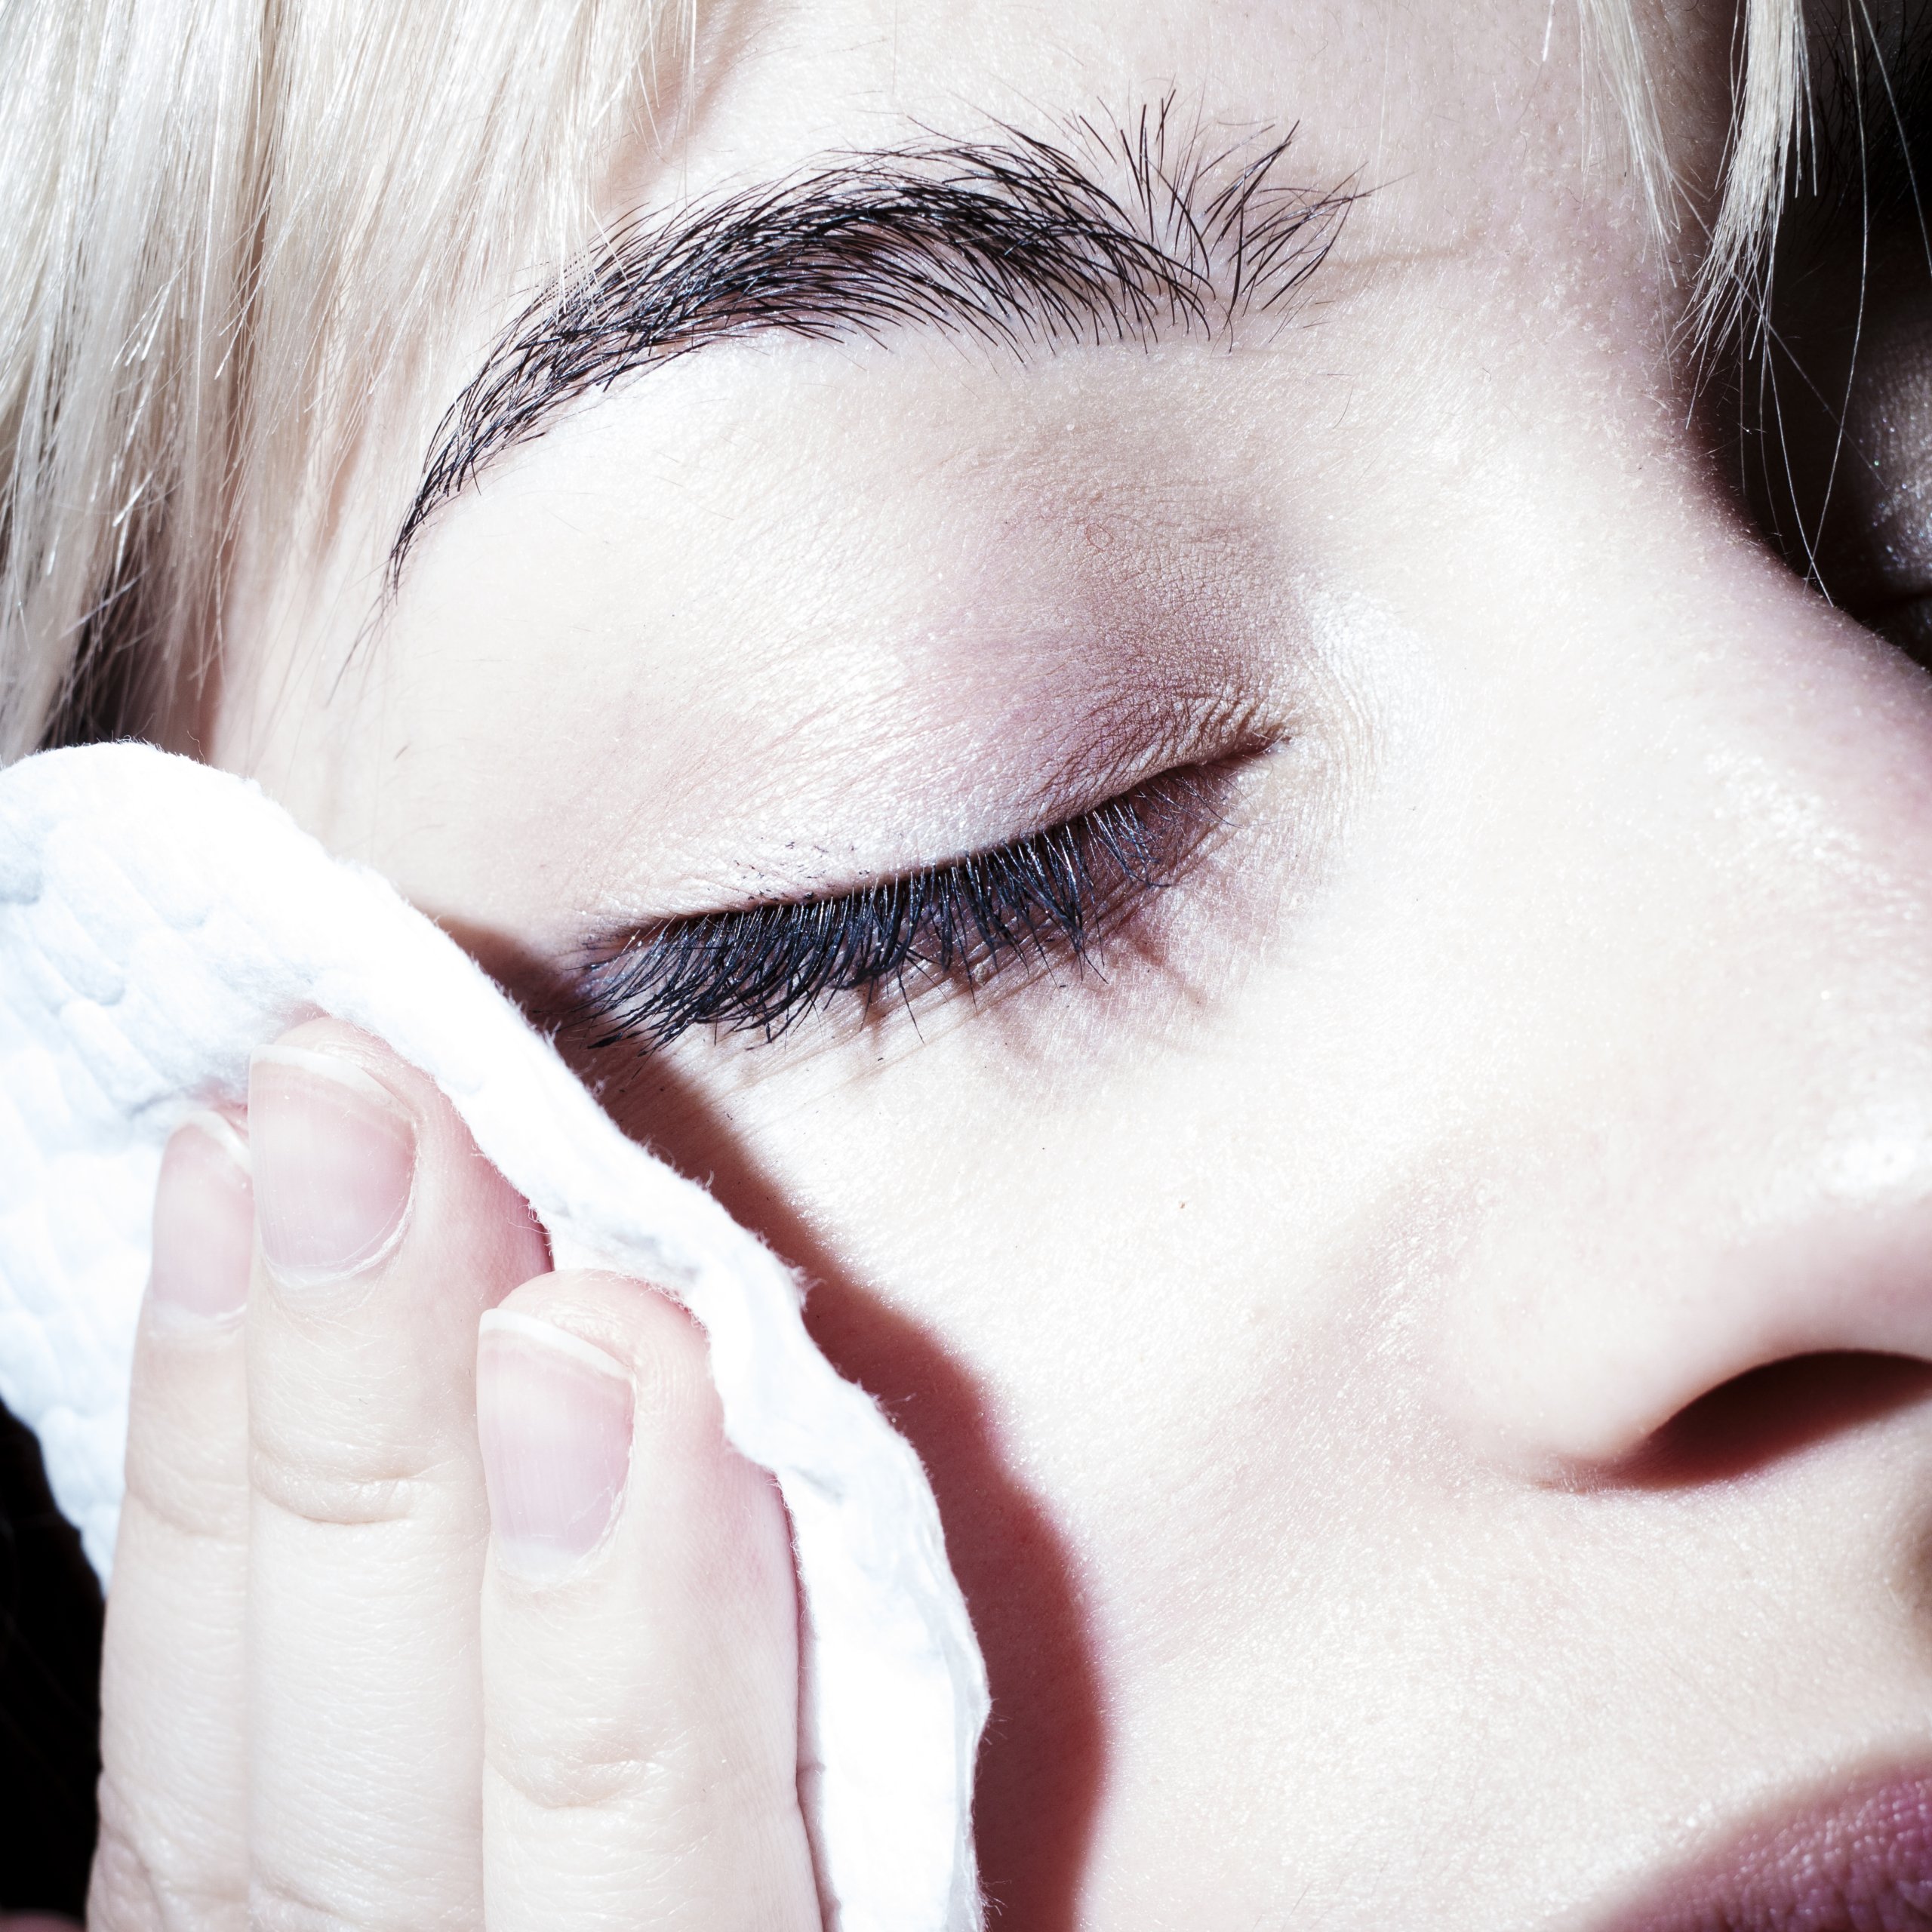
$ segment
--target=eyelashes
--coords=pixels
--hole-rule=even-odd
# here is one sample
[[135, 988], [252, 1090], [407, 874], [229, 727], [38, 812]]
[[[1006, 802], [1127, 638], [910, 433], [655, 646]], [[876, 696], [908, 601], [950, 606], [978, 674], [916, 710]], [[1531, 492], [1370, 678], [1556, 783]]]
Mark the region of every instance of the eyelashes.
[[1147, 894], [1164, 888], [1203, 830], [1217, 820], [1202, 771], [1171, 772], [1084, 814], [1003, 847], [841, 894], [682, 918], [631, 937], [615, 950], [590, 961], [580, 980], [578, 1020], [594, 1050], [629, 1041], [654, 1048], [697, 1028], [774, 1040], [841, 998], [856, 997], [867, 1014], [883, 1001], [909, 1009], [916, 995], [946, 984], [974, 992], [992, 981], [1064, 963], [1088, 969], [1094, 952]]

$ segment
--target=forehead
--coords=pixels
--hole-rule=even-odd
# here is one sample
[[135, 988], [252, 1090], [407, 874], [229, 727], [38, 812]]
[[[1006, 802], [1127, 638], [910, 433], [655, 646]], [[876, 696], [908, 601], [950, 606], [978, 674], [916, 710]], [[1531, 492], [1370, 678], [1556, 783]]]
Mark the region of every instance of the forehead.
[[648, 205], [832, 149], [898, 143], [914, 125], [968, 135], [988, 117], [1026, 127], [1097, 109], [1124, 115], [1171, 95], [1213, 124], [1234, 131], [1293, 126], [1309, 161], [1447, 209], [1460, 204], [1475, 217], [1553, 168], [1593, 198], [1617, 198], [1634, 176], [1626, 123], [1644, 124], [1647, 100], [1673, 165], [1694, 183], [1714, 173], [1729, 119], [1733, 9], [1724, 6], [1665, 8], [1644, 0], [1464, 0], [1429, 7], [1400, 0], [1268, 0], [1233, 8], [1218, 0], [1068, 0], [1050, 8], [1014, 0], [832, 0], [783, 12], [718, 9], [691, 65], [670, 139], [663, 123], [634, 148], [610, 184], [615, 205]]

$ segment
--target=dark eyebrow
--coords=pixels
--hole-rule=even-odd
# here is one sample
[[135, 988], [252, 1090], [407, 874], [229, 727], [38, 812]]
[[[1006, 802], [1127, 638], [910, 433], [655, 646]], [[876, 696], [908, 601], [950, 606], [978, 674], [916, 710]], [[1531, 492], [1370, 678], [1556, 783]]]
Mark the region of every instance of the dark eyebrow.
[[617, 231], [512, 324], [436, 429], [423, 478], [389, 555], [389, 587], [427, 521], [497, 456], [538, 435], [567, 406], [629, 375], [718, 342], [768, 331], [811, 339], [879, 338], [903, 326], [930, 327], [1017, 351], [1081, 342], [1146, 341], [1174, 332], [1214, 335], [1241, 315], [1278, 308], [1327, 254], [1354, 190], [1294, 186], [1281, 171], [1294, 134], [1217, 146], [1172, 136], [1166, 104], [1118, 127], [1074, 122], [1063, 142], [1003, 128], [995, 140], [916, 146], [852, 156]]

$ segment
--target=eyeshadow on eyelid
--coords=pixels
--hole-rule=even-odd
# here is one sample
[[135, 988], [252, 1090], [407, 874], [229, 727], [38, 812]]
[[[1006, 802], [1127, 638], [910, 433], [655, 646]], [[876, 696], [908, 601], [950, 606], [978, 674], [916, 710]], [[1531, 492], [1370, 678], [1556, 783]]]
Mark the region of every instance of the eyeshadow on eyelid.
[[[1279, 700], [1250, 691], [1232, 675], [1196, 678], [1192, 690], [1177, 690], [1157, 678], [1121, 678], [1109, 688], [1016, 703], [996, 729], [962, 703], [968, 719], [958, 733], [933, 739], [894, 720], [860, 745], [851, 731], [795, 733], [764, 758], [740, 743], [715, 761], [706, 780], [680, 792], [685, 829], [657, 824], [651, 851], [633, 859], [619, 849], [608, 855], [611, 890], [595, 903], [604, 932], [635, 932], [785, 900], [829, 902], [896, 876], [935, 872], [953, 858], [995, 851], [1024, 840], [1037, 828], [1069, 823], [1165, 772], [1206, 768], [1241, 758], [1279, 740], [1289, 727]], [[763, 768], [755, 789], [738, 782], [749, 763]], [[588, 937], [569, 949], [579, 953], [601, 943]]]

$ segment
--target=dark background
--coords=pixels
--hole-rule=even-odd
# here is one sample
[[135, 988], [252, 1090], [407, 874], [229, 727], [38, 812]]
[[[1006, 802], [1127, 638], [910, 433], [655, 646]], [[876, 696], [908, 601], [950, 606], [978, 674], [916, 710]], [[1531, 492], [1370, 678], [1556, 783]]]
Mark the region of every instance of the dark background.
[[101, 1594], [74, 1530], [58, 1512], [48, 1492], [38, 1446], [32, 1433], [0, 1407], [0, 1911], [56, 1911], [81, 1918], [96, 1829], [99, 1672], [103, 1609]]

